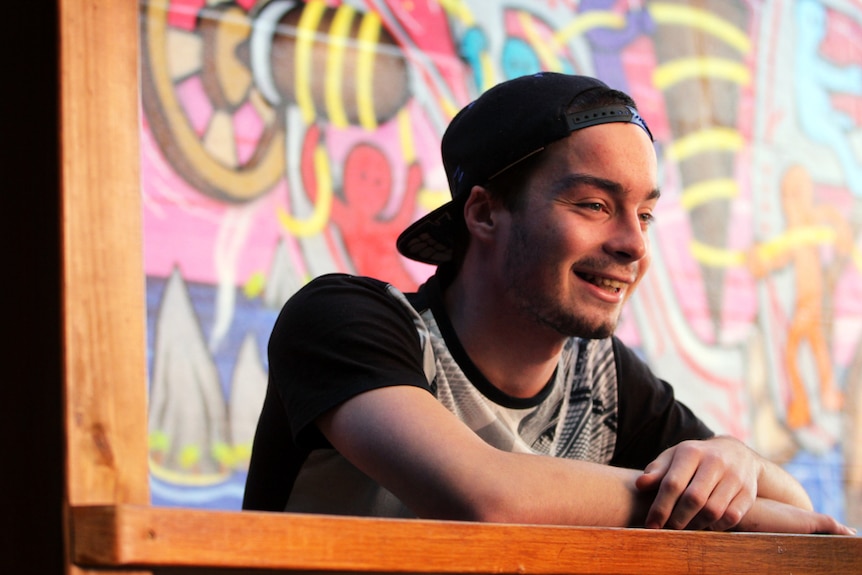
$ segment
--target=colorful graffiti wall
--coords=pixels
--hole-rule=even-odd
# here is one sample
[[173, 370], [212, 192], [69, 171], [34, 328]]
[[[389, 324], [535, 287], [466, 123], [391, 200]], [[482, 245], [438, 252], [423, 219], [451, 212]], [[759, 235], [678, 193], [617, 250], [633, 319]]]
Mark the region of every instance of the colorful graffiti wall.
[[545, 69], [590, 74], [632, 94], [656, 137], [663, 194], [653, 229], [654, 263], [617, 330], [716, 431], [739, 437], [791, 471], [808, 489], [818, 509], [862, 528], [862, 48], [861, 0], [446, 0], [258, 1], [146, 0], [141, 4], [142, 174], [148, 326], [150, 465], [153, 504], [238, 509], [253, 435], [266, 384], [268, 335], [280, 306], [310, 278], [333, 270], [380, 277], [407, 291], [413, 289], [434, 270], [401, 258], [394, 249], [395, 236], [411, 221], [449, 198], [438, 147], [444, 128], [457, 109], [500, 80]]

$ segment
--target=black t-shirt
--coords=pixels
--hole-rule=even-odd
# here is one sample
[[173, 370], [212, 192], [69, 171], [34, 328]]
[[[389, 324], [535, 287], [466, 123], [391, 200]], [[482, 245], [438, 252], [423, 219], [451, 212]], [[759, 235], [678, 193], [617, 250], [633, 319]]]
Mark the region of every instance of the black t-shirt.
[[[288, 510], [296, 479], [304, 473], [339, 474], [328, 480], [358, 482], [354, 476], [331, 464], [310, 466], [311, 453], [330, 453], [333, 449], [312, 422], [320, 415], [359, 393], [386, 386], [407, 385], [425, 388], [462, 419], [484, 439], [502, 449], [525, 451], [589, 460], [641, 470], [663, 450], [686, 439], [703, 439], [713, 434], [686, 406], [676, 401], [671, 386], [655, 377], [635, 353], [616, 338], [604, 340], [579, 340], [574, 337], [562, 355], [555, 377], [535, 399], [510, 398], [492, 386], [470, 361], [446, 315], [437, 278], [433, 277], [416, 293], [405, 296], [382, 281], [333, 273], [312, 281], [286, 303], [274, 327], [269, 344], [269, 383], [253, 446], [243, 509]], [[295, 508], [304, 511], [342, 512], [338, 505], [318, 500]], [[366, 499], [370, 488], [349, 485], [344, 492], [344, 507], [352, 506], [350, 499]], [[297, 485], [313, 485], [327, 479], [323, 476]], [[362, 506], [343, 511], [364, 513]]]

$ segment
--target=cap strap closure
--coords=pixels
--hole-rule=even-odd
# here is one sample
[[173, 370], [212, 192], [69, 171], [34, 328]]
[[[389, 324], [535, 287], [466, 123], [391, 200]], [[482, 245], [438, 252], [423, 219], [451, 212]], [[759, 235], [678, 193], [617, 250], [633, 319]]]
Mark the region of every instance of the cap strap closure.
[[633, 107], [621, 105], [614, 105], [582, 111], [566, 113], [566, 119], [570, 131], [574, 131], [601, 124], [618, 122], [635, 124], [642, 128], [653, 142], [654, 139], [646, 123]]

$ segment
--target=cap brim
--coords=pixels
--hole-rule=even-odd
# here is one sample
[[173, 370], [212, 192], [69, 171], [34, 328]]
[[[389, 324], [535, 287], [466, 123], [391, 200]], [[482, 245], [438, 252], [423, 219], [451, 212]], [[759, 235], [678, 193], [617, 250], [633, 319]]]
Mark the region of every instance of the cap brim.
[[413, 223], [400, 234], [396, 242], [397, 249], [403, 256], [416, 261], [433, 265], [444, 264], [452, 259], [453, 243], [458, 223], [462, 217], [459, 211], [464, 202], [452, 200], [435, 209]]

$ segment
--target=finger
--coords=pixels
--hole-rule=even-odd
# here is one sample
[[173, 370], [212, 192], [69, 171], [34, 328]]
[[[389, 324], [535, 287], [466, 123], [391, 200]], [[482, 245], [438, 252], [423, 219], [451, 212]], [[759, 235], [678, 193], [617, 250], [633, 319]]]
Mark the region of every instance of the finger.
[[697, 461], [690, 458], [674, 457], [669, 468], [662, 479], [655, 498], [647, 514], [645, 526], [649, 528], [663, 528], [674, 511], [679, 499], [686, 489], [697, 470]]
[[741, 473], [738, 467], [728, 466], [726, 459], [713, 452], [701, 453], [699, 468], [681, 496], [666, 524], [668, 528], [683, 529], [726, 529], [737, 523], [753, 504], [756, 497], [756, 481], [746, 481], [747, 474]]
[[820, 515], [816, 523], [813, 533], [819, 534], [836, 535], [845, 535], [854, 536], [857, 534], [857, 530], [842, 524], [830, 516], [824, 515]]
[[686, 529], [699, 513], [714, 522], [715, 518], [723, 513], [738, 489], [732, 489], [732, 486], [722, 486], [721, 490], [716, 490], [721, 484], [722, 475], [718, 467], [701, 465], [697, 470], [689, 483], [679, 496], [670, 515], [667, 520], [665, 526], [672, 529]]
[[712, 468], [712, 479], [715, 485], [700, 509], [685, 528], [690, 529], [707, 529], [719, 531], [723, 531], [731, 528], [737, 524], [754, 503], [756, 496], [756, 485], [746, 485], [744, 480], [738, 475], [722, 473], [716, 468]]
[[645, 470], [643, 474], [639, 475], [635, 480], [635, 487], [641, 491], [653, 491], [659, 488], [662, 480], [665, 475], [666, 471], [655, 469], [653, 470]]
[[690, 523], [688, 528], [697, 530], [728, 531], [737, 526], [753, 504], [753, 499], [744, 491], [739, 491], [721, 511], [718, 511], [722, 504], [710, 502], [704, 508]]
[[651, 491], [657, 489], [670, 466], [673, 459], [673, 448], [663, 452], [645, 467], [643, 474], [636, 478], [635, 485], [640, 491]]
[[672, 463], [676, 450], [675, 446], [665, 450], [646, 466], [644, 471], [649, 472], [666, 471]]
[[753, 506], [756, 499], [756, 488], [751, 488], [747, 489], [743, 486], [732, 499], [725, 509], [721, 516], [717, 518], [710, 528], [717, 531], [726, 531], [732, 529], [738, 525]]

